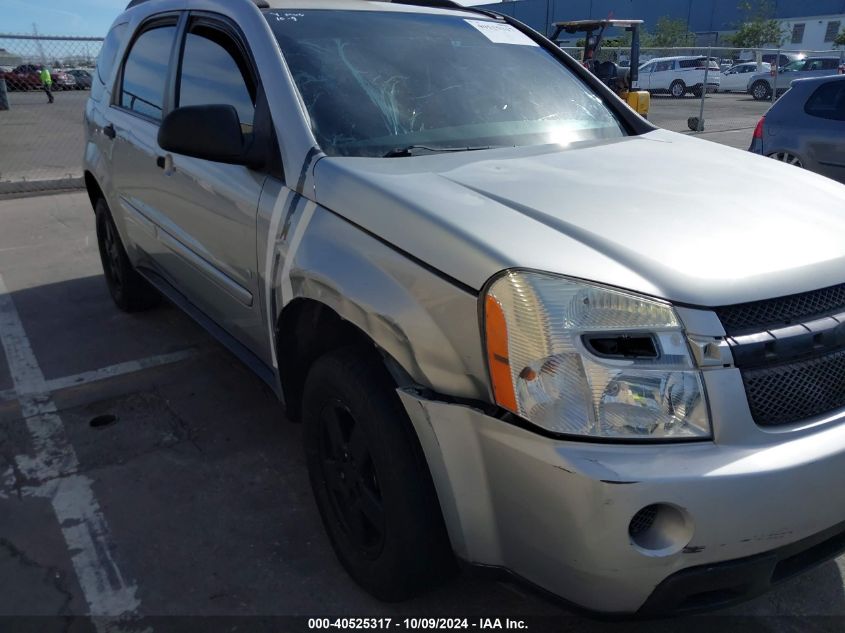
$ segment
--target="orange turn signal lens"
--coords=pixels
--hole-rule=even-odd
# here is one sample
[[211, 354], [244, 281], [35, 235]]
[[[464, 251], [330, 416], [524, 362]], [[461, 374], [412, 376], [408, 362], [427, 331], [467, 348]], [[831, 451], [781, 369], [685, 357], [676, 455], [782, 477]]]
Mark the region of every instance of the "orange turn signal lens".
[[485, 327], [488, 362], [492, 383], [494, 396], [498, 405], [513, 412], [517, 412], [517, 406], [509, 358], [507, 325], [504, 313], [500, 304], [494, 297], [487, 295], [485, 302]]

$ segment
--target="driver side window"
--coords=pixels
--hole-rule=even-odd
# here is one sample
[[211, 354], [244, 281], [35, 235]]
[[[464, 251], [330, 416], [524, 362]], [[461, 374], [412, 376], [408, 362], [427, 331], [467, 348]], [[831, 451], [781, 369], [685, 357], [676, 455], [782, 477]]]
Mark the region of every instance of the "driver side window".
[[236, 41], [223, 30], [201, 21], [191, 26], [186, 36], [177, 101], [179, 107], [205, 105], [231, 105], [237, 110], [243, 133], [252, 133], [255, 116], [256, 84], [250, 66]]

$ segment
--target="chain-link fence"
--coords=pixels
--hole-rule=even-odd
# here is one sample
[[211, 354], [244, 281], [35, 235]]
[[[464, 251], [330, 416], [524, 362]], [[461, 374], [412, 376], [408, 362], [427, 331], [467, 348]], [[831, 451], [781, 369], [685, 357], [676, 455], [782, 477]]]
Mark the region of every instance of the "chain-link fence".
[[[102, 44], [102, 38], [82, 38], [0, 34], [0, 193], [80, 186], [82, 174], [83, 130], [82, 123], [86, 101], [93, 77], [95, 63]], [[45, 68], [50, 76], [51, 88], [46, 90], [42, 74]]]
[[[49, 189], [81, 185], [83, 140], [83, 114], [102, 40], [97, 38], [54, 37], [0, 34], [0, 193]], [[773, 101], [795, 78], [845, 72], [845, 50], [817, 51], [756, 50], [707, 47], [693, 48], [641, 49], [639, 87], [652, 93], [650, 120], [657, 125], [678, 132], [713, 134], [710, 138], [738, 147], [748, 147], [754, 127]], [[626, 73], [630, 65], [630, 48], [607, 48], [601, 50], [598, 61], [613, 61], [619, 73]], [[42, 72], [45, 67], [50, 74], [53, 89], [45, 91]], [[563, 49], [580, 60], [581, 49]]]
[[[774, 100], [788, 89], [793, 79], [845, 73], [845, 50], [808, 51], [700, 47], [688, 48], [640, 49], [639, 88], [652, 94], [649, 118], [654, 124], [677, 132], [698, 133], [723, 133], [713, 136], [722, 142], [740, 147], [750, 145], [753, 129]], [[598, 62], [613, 62], [621, 73], [628, 72], [630, 65], [630, 48], [604, 48], [599, 53]], [[580, 60], [582, 49], [564, 48], [570, 54]]]

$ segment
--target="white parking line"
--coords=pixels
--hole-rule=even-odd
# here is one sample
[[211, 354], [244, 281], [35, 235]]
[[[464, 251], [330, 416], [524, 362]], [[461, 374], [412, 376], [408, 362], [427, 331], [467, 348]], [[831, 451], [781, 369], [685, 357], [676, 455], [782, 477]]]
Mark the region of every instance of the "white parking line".
[[34, 454], [17, 458], [17, 466], [25, 477], [36, 481], [39, 485], [28, 493], [49, 498], [65, 541], [91, 616], [131, 616], [138, 608], [137, 587], [123, 576], [112, 556], [110, 530], [92, 489], [92, 482], [86, 475], [78, 474], [79, 462], [56, 408], [13, 301], [0, 274], [0, 338], [18, 397], [22, 415], [31, 436]]
[[[196, 355], [196, 349], [189, 349], [116, 364], [90, 371], [45, 381], [45, 393], [52, 393], [65, 389], [103, 380], [156, 367], [183, 361]], [[21, 393], [14, 389], [0, 391], [0, 402], [17, 400], [21, 395], [30, 395]]]

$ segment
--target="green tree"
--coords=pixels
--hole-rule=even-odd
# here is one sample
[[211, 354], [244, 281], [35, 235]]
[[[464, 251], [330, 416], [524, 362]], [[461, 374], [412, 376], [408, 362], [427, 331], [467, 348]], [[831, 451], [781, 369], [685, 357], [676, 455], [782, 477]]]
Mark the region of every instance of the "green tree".
[[837, 36], [834, 41], [834, 44], [838, 46], [845, 46], [845, 29], [843, 29]]
[[679, 19], [673, 19], [666, 16], [659, 18], [652, 33], [642, 32], [641, 39], [644, 47], [655, 48], [666, 48], [690, 46], [694, 44], [695, 36], [688, 30], [686, 21]]
[[744, 14], [744, 20], [738, 27], [736, 33], [729, 37], [731, 45], [740, 48], [762, 48], [768, 46], [780, 47], [785, 41], [786, 31], [775, 17], [775, 8], [772, 0], [746, 0], [740, 3], [739, 8]]

